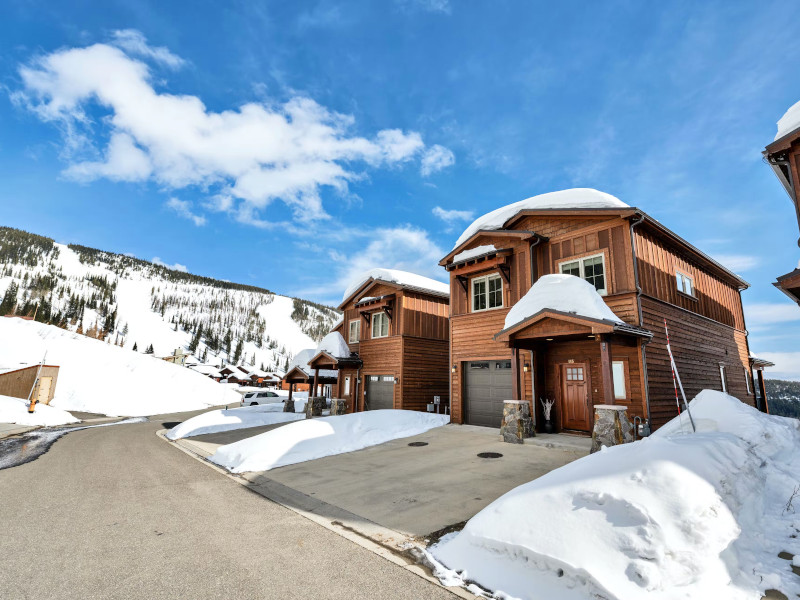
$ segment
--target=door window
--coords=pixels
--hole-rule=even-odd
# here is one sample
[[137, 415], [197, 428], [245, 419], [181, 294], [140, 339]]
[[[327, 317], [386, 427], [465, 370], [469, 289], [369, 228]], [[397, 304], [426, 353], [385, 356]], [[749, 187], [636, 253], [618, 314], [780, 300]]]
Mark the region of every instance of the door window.
[[584, 379], [583, 367], [566, 367], [566, 377], [567, 381], [583, 381]]

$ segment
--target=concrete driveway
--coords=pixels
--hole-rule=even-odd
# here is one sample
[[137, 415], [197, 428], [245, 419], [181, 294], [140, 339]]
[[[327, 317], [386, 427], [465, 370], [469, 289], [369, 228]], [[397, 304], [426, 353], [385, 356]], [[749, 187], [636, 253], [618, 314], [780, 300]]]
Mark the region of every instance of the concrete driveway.
[[[413, 437], [400, 439], [366, 449], [287, 466], [260, 473], [243, 474], [256, 490], [270, 497], [279, 492], [280, 501], [291, 505], [304, 503], [301, 495], [316, 502], [305, 502], [304, 510], [321, 511], [312, 505], [322, 503], [339, 509], [363, 526], [365, 521], [411, 537], [423, 538], [467, 520], [507, 491], [588, 454], [591, 439], [564, 435], [540, 436], [523, 445], [503, 443], [497, 430], [472, 426], [447, 425]], [[254, 430], [239, 430], [184, 439], [182, 445], [202, 454], [211, 454], [220, 443], [229, 443], [255, 434]], [[501, 453], [500, 458], [480, 458], [479, 453]]]

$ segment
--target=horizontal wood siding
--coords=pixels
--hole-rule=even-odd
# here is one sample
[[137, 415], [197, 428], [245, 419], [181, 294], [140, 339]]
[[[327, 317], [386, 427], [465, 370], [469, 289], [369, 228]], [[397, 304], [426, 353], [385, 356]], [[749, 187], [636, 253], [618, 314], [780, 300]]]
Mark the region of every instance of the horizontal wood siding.
[[[362, 381], [359, 391], [359, 410], [363, 410], [364, 404], [364, 390], [367, 377], [371, 375], [390, 375], [400, 378], [402, 369], [402, 337], [398, 335], [379, 339], [362, 341], [360, 345], [360, 356], [363, 362], [361, 373]], [[400, 385], [394, 385], [394, 408], [398, 409], [402, 408], [401, 403]]]
[[748, 394], [744, 373], [749, 364], [745, 333], [657, 300], [642, 297], [642, 307], [645, 327], [654, 333], [654, 338], [646, 347], [651, 416], [654, 429], [678, 415], [664, 328], [664, 317], [668, 323], [672, 350], [688, 401], [703, 389], [722, 390], [719, 367], [720, 363], [725, 364], [728, 393], [755, 407], [755, 399], [752, 393]]
[[403, 337], [403, 351], [402, 372], [400, 381], [402, 390], [402, 408], [408, 410], [415, 410], [426, 411], [427, 404], [433, 401], [433, 396], [439, 395], [442, 408], [449, 402], [449, 382], [450, 372], [448, 356], [449, 350], [449, 344], [447, 340], [439, 340], [410, 337]]

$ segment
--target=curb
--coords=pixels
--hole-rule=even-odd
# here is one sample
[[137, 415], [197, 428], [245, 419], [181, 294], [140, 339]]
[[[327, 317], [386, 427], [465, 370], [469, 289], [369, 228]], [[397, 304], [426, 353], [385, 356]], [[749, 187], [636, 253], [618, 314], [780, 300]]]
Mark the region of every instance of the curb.
[[424, 556], [413, 537], [384, 527], [340, 508], [302, 493], [280, 483], [258, 474], [251, 475], [252, 479], [245, 476], [231, 473], [180, 443], [181, 439], [173, 442], [166, 437], [167, 429], [161, 429], [155, 434], [172, 446], [177, 448], [192, 458], [274, 503], [280, 505], [404, 569], [450, 592], [460, 598], [473, 600], [477, 597], [461, 587], [444, 586], [433, 574], [430, 568], [421, 561], [419, 557]]

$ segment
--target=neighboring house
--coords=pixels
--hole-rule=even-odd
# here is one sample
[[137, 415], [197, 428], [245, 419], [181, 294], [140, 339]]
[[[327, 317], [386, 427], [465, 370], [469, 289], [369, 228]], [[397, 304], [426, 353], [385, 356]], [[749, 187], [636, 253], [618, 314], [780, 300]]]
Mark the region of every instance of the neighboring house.
[[[60, 367], [52, 365], [42, 365], [40, 370], [39, 364], [0, 373], [0, 395], [26, 399], [30, 396], [40, 403], [49, 404], [54, 395]], [[37, 373], [39, 377], [37, 382]]]
[[179, 348], [174, 350], [172, 354], [161, 358], [163, 359], [161, 360], [182, 366], [186, 366], [188, 361], [192, 356], [191, 352], [186, 352], [182, 349]]
[[289, 389], [291, 398], [291, 391], [309, 391], [309, 396], [330, 396], [332, 387], [337, 381], [338, 372], [334, 370], [320, 369], [315, 370], [307, 364], [317, 353], [317, 349], [305, 349], [294, 356], [283, 379], [284, 385], [283, 389]]
[[191, 366], [192, 370], [196, 371], [218, 382], [224, 377], [220, 373], [218, 368], [211, 365], [201, 364]]
[[327, 336], [311, 360], [310, 367], [339, 371], [333, 396], [348, 400], [348, 410], [391, 409], [424, 410], [438, 395], [443, 412], [449, 400], [448, 319], [449, 285], [425, 277], [399, 270], [373, 269], [357, 277], [347, 289], [338, 308], [343, 312], [343, 319], [331, 332], [337, 336]]
[[[798, 223], [800, 228], [800, 101], [788, 110], [778, 123], [778, 132], [774, 141], [766, 147], [763, 153], [766, 161], [771, 167], [791, 200]], [[784, 275], [779, 276], [774, 284], [778, 288], [796, 303], [800, 304], [800, 262], [795, 269]]]
[[[678, 414], [666, 345], [664, 319], [669, 325], [673, 353], [689, 399], [705, 388], [723, 390], [754, 406], [755, 402], [746, 331], [740, 293], [749, 284], [643, 212], [597, 190], [577, 189], [545, 194], [498, 209], [473, 222], [440, 263], [450, 273], [451, 409], [453, 422], [499, 427], [504, 399], [533, 400], [537, 430], [542, 428], [543, 419], [540, 398], [555, 400], [553, 419], [556, 429], [589, 432], [593, 425], [594, 404], [626, 404], [629, 416], [647, 419], [656, 428]], [[555, 280], [530, 294], [516, 317], [508, 312], [547, 274], [576, 275], [592, 285], [577, 289], [575, 298], [560, 298]], [[594, 302], [602, 298], [609, 313]]]

